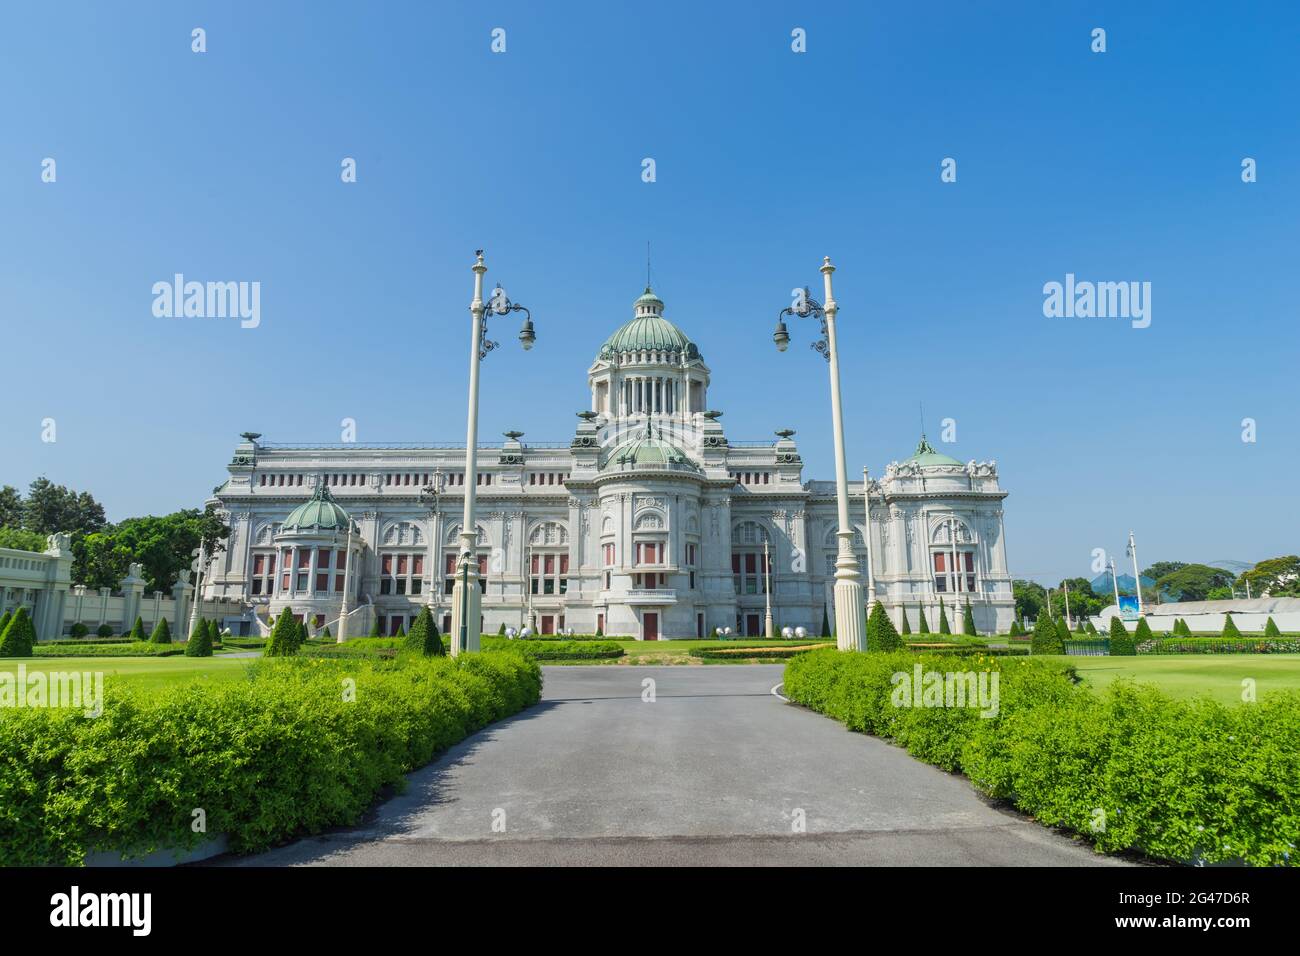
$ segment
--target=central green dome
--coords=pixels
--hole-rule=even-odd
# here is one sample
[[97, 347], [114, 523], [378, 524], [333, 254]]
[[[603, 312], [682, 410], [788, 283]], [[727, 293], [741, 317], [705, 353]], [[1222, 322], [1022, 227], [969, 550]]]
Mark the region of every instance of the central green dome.
[[634, 317], [622, 326], [607, 339], [600, 350], [600, 357], [607, 358], [620, 353], [642, 351], [664, 351], [684, 353], [690, 359], [700, 358], [698, 348], [675, 324], [663, 317], [664, 302], [647, 286], [645, 292], [634, 302]]
[[350, 522], [350, 517], [344, 508], [337, 503], [322, 478], [319, 482], [311, 499], [295, 508], [284, 521], [281, 531], [323, 531], [346, 530]]

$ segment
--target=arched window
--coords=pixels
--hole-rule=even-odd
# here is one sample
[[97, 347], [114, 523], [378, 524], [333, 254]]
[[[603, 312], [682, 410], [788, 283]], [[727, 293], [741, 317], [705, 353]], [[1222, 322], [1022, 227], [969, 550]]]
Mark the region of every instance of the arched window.
[[[460, 532], [462, 525], [459, 521], [449, 526], [445, 539], [443, 554], [444, 595], [449, 595], [453, 593], [460, 553]], [[486, 531], [482, 524], [476, 524], [476, 544], [479, 584], [482, 593], [486, 593], [491, 547]]]

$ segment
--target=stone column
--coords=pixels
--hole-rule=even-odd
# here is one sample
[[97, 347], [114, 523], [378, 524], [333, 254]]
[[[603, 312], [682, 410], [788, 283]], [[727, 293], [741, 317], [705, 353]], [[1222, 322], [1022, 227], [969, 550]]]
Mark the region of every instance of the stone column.
[[172, 589], [172, 593], [174, 602], [172, 628], [174, 641], [185, 639], [189, 636], [184, 633], [183, 629], [188, 618], [189, 602], [194, 591], [194, 586], [189, 583], [189, 570], [181, 570]]
[[128, 576], [121, 581], [120, 585], [123, 595], [123, 620], [122, 629], [123, 633], [129, 632], [133, 625], [136, 618], [140, 616], [142, 599], [145, 583], [142, 576], [143, 566], [138, 563], [132, 563], [129, 567]]

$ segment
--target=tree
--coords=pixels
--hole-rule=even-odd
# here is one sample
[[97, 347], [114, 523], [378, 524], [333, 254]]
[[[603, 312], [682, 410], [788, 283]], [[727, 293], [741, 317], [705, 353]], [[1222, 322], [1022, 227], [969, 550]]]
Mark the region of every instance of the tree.
[[1143, 576], [1147, 577], [1154, 581], [1158, 584], [1161, 578], [1188, 566], [1187, 562], [1171, 561], [1160, 561], [1149, 565], [1148, 568], [1141, 572]]
[[291, 656], [297, 652], [298, 623], [290, 608], [285, 608], [276, 619], [264, 651], [265, 657], [274, 657]]
[[209, 637], [213, 649], [222, 643], [221, 638], [222, 636], [218, 625], [215, 620], [208, 620]]
[[1063, 617], [1059, 617], [1055, 619], [1054, 624], [1061, 649], [1061, 653], [1065, 652], [1066, 643], [1071, 637], [1068, 625]]
[[185, 657], [211, 657], [213, 653], [212, 622], [199, 618], [196, 622], [185, 648]]
[[1167, 594], [1176, 601], [1194, 601], [1209, 600], [1211, 592], [1221, 588], [1230, 588], [1235, 579], [1231, 572], [1201, 564], [1185, 564], [1156, 580], [1156, 590], [1163, 594]]
[[1238, 579], [1243, 587], [1249, 582], [1252, 596], [1300, 596], [1300, 556], [1289, 555], [1260, 561], [1251, 569], [1242, 573]]
[[924, 604], [919, 604], [918, 609], [919, 633], [922, 635], [927, 635], [930, 633]]
[[1031, 640], [1031, 654], [1035, 655], [1046, 654], [1064, 654], [1064, 648], [1054, 622], [1047, 613], [1041, 613], [1036, 620]]
[[4, 548], [41, 553], [47, 548], [46, 536], [16, 527], [0, 527], [0, 548]]
[[1133, 634], [1133, 639], [1135, 647], [1140, 646], [1145, 642], [1155, 639], [1151, 629], [1145, 617], [1140, 617]]
[[102, 638], [113, 637], [113, 629], [109, 624], [105, 623], [98, 626], [96, 630], [96, 635]]
[[499, 626], [498, 632], [498, 636], [505, 636], [506, 632], [506, 626], [503, 620]]
[[904, 604], [900, 609], [901, 617], [901, 636], [911, 636], [911, 630], [906, 607]]
[[372, 614], [372, 625], [368, 637], [376, 638], [381, 636], [378, 616]]
[[103, 507], [87, 492], [78, 493], [61, 485], [55, 485], [43, 476], [32, 481], [22, 507], [22, 526], [27, 530], [43, 535], [59, 532], [67, 532], [74, 535], [83, 535], [98, 532], [107, 524]]
[[17, 528], [21, 527], [23, 511], [21, 494], [14, 486], [4, 485], [0, 490], [0, 528], [8, 527]]
[[70, 637], [78, 639], [86, 637], [89, 633], [89, 629], [84, 623], [77, 621], [72, 626], [70, 630]]
[[170, 627], [165, 616], [159, 619], [155, 625], [149, 639], [150, 643], [157, 644], [172, 644], [172, 638], [170, 632]]
[[224, 549], [230, 530], [212, 507], [203, 511], [188, 509], [160, 517], [152, 516], [127, 519], [120, 523], [73, 539], [73, 578], [91, 588], [116, 587], [133, 562], [141, 563], [147, 591], [170, 591], [181, 570], [190, 569], [195, 559], [194, 552], [203, 544], [205, 558], [209, 564]]
[[145, 634], [141, 616], [137, 616], [128, 636], [129, 636], [132, 642], [144, 642], [148, 640]]
[[418, 615], [405, 639], [403, 646], [405, 650], [425, 656], [441, 656], [444, 651], [440, 635], [430, 609], [426, 604]]
[[326, 626], [320, 636], [321, 639], [327, 641], [332, 640], [330, 628]]
[[31, 657], [36, 641], [35, 630], [25, 607], [20, 606], [9, 621], [0, 637], [0, 657]]
[[1033, 581], [1018, 579], [1012, 582], [1013, 595], [1015, 602], [1016, 615], [1022, 619], [1038, 617], [1041, 609], [1047, 603], [1047, 592], [1043, 586]]
[[[1068, 617], [1087, 618], [1098, 614], [1114, 599], [1109, 596], [1099, 596], [1093, 591], [1090, 581], [1081, 577], [1063, 579], [1052, 592], [1050, 605], [1052, 617]], [[1067, 586], [1069, 599], [1068, 604], [1069, 615], [1067, 615], [1066, 590]]]
[[871, 608], [867, 626], [867, 651], [884, 652], [900, 650], [904, 648], [904, 644], [883, 606], [879, 599]]
[[962, 631], [963, 635], [972, 636], [976, 635], [976, 631], [971, 604], [968, 597], [966, 601], [963, 613], [963, 618]]
[[1013, 619], [1008, 633], [1010, 637], [1022, 636], [1024, 632], [1019, 619]]
[[822, 628], [821, 635], [824, 637], [828, 637], [832, 636], [828, 615], [828, 610], [825, 604], [823, 610]]
[[1119, 616], [1113, 616], [1110, 622], [1109, 639], [1109, 653], [1113, 656], [1136, 656], [1136, 646], [1133, 637], [1127, 630]]
[[947, 635], [951, 634], [949, 623], [947, 618], [945, 606], [942, 597], [940, 603], [939, 634], [943, 635]]
[[1263, 633], [1266, 638], [1277, 638], [1281, 637], [1281, 632], [1271, 616], [1267, 620]]
[[12, 618], [12, 613], [6, 610], [0, 618], [0, 637], [4, 634], [5, 629]]
[[1240, 640], [1242, 636], [1233, 619], [1230, 613], [1225, 614], [1223, 629], [1221, 636], [1226, 639], [1235, 639]]

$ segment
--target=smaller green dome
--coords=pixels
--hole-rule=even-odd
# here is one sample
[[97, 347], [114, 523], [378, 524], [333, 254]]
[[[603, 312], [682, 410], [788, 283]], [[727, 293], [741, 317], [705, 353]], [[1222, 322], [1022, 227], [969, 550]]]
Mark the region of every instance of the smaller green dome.
[[609, 453], [601, 470], [614, 470], [627, 467], [648, 466], [675, 466], [694, 471], [700, 471], [699, 466], [679, 447], [662, 438], [662, 433], [656, 438], [652, 424], [647, 424], [645, 436], [622, 443]]
[[962, 463], [954, 458], [937, 452], [930, 444], [923, 433], [915, 452], [908, 460], [915, 462], [922, 467], [939, 466], [956, 466], [960, 467]]
[[318, 480], [316, 489], [311, 499], [295, 508], [284, 521], [281, 531], [319, 531], [346, 530], [350, 523], [350, 517], [346, 510], [336, 502], [323, 480]]

